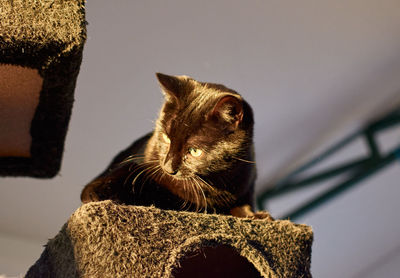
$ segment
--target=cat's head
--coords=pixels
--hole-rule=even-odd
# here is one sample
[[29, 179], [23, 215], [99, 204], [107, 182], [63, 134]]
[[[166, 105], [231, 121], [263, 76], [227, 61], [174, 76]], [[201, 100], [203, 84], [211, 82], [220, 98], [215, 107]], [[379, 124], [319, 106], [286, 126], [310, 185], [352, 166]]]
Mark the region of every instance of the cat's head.
[[222, 85], [217, 84], [200, 82], [186, 76], [173, 76], [157, 73], [156, 75], [165, 98], [153, 135], [146, 149], [145, 160], [157, 162], [165, 175], [177, 180], [189, 179], [197, 176], [206, 177], [211, 174], [227, 170], [239, 159], [245, 159], [252, 142], [253, 118], [251, 109], [238, 93]]

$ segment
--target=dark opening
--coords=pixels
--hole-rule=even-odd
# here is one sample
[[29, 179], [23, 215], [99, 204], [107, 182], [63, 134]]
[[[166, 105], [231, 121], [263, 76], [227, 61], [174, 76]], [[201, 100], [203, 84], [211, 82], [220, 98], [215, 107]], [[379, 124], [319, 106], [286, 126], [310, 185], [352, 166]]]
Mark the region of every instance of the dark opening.
[[180, 263], [181, 267], [175, 270], [174, 277], [178, 278], [187, 277], [231, 277], [262, 277], [256, 269], [247, 259], [239, 255], [238, 252], [231, 247], [226, 245], [222, 245], [217, 247], [204, 247], [198, 252], [186, 256]]

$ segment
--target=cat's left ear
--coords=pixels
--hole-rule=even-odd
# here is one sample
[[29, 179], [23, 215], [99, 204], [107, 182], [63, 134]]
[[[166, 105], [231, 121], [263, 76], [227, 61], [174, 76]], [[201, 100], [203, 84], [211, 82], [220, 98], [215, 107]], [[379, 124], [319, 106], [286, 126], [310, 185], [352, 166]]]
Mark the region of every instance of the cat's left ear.
[[165, 95], [174, 98], [175, 100], [179, 100], [179, 96], [182, 89], [181, 85], [182, 81], [178, 76], [172, 76], [160, 73], [156, 73], [156, 76], [159, 82], [161, 88]]
[[243, 119], [243, 103], [241, 97], [237, 95], [233, 95], [229, 94], [221, 97], [217, 102], [208, 117], [215, 120], [224, 125], [227, 130], [232, 131], [236, 130]]

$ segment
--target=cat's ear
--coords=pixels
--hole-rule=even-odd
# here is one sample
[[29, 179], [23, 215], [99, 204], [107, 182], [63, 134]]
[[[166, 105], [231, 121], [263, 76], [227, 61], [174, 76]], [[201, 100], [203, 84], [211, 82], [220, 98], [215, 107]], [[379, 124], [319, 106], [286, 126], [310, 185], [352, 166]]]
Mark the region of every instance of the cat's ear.
[[167, 97], [171, 97], [178, 101], [179, 97], [179, 96], [182, 89], [181, 85], [182, 81], [178, 76], [173, 76], [167, 75], [160, 73], [156, 73], [156, 76], [159, 82], [161, 88], [164, 93]]
[[226, 95], [219, 98], [217, 102], [211, 111], [209, 115], [209, 119], [216, 121], [224, 126], [227, 130], [232, 131], [236, 130], [239, 125], [243, 119], [243, 105], [241, 97], [236, 95]]

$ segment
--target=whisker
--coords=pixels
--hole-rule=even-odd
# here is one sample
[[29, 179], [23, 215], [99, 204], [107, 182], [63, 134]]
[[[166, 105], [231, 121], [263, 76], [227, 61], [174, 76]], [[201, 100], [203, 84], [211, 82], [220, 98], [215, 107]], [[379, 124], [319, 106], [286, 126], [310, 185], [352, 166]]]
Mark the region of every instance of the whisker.
[[[144, 167], [148, 166], [149, 162], [146, 163], [142, 163], [138, 165], [134, 164], [133, 164], [130, 166], [129, 171], [131, 172], [126, 178], [124, 182], [124, 186], [132, 176], [139, 170]], [[137, 166], [136, 169], [131, 169], [135, 166]], [[133, 186], [134, 182], [134, 180], [132, 183]], [[133, 189], [134, 191], [134, 186]], [[136, 178], [135, 179], [136, 181]]]
[[[139, 190], [139, 196], [142, 192], [143, 188], [150, 177], [153, 176], [154, 171], [158, 172], [157, 166], [159, 165], [150, 165], [149, 167], [144, 169], [144, 177], [145, 177], [144, 181], [141, 182]], [[139, 173], [137, 177], [134, 179], [138, 178], [141, 173]]]
[[[129, 171], [130, 171], [134, 170], [139, 169], [148, 165], [154, 164], [158, 161], [154, 160], [149, 160], [151, 161], [143, 162], [142, 162], [138, 164], [132, 163], [132, 164], [129, 169]], [[136, 166], [136, 169], [134, 169], [135, 168]]]
[[[147, 171], [153, 169], [151, 168], [155, 166], [149, 165], [138, 165], [144, 167], [145, 167], [140, 173], [136, 175], [136, 176], [132, 182], [132, 185], [134, 185], [141, 174], [142, 174]], [[140, 170], [139, 167], [138, 170]]]
[[126, 158], [120, 162], [119, 161], [118, 165], [122, 165], [133, 161], [139, 159], [143, 159], [145, 156], [142, 154], [135, 154], [131, 155]]
[[208, 206], [207, 198], [206, 198], [204, 190], [199, 186], [199, 187], [204, 199], [204, 212], [207, 213], [207, 204]]
[[193, 180], [192, 185], [190, 189], [191, 189], [191, 198], [193, 201], [191, 202], [195, 205], [195, 209], [197, 212], [199, 208], [198, 185], [196, 182], [196, 180]]
[[141, 153], [135, 153], [137, 154], [132, 154], [125, 158], [126, 159], [128, 159], [136, 157], [144, 157], [145, 155]]
[[[199, 181], [200, 180], [194, 179], [193, 179], [195, 183], [197, 186], [198, 192], [197, 190], [197, 195], [200, 195], [200, 193], [202, 194], [204, 202], [203, 206], [204, 208], [204, 212], [207, 213], [207, 199], [205, 195], [204, 191]], [[204, 180], [199, 177], [200, 178], [202, 182], [207, 183]], [[199, 202], [200, 204], [200, 201]]]
[[240, 158], [233, 156], [231, 157], [233, 158], [240, 161], [252, 164], [255, 164], [257, 162], [253, 161], [252, 161]]
[[196, 210], [198, 212], [200, 208], [199, 209], [200, 204], [199, 191], [199, 185], [197, 181], [196, 180], [192, 180], [194, 181], [194, 186], [192, 188], [192, 194], [193, 194], [195, 198]]
[[211, 185], [201, 177], [200, 176], [196, 176], [207, 188], [208, 189], [213, 192], [214, 192], [218, 191]]
[[[232, 204], [234, 200], [235, 199], [231, 193], [225, 190], [220, 190], [213, 186], [212, 186], [210, 181], [208, 182], [202, 178], [198, 176], [198, 180], [199, 179], [202, 181], [203, 185], [207, 187], [208, 191], [212, 196], [209, 200], [214, 200], [216, 205], [217, 204], [227, 206], [233, 205]], [[223, 186], [226, 188], [226, 185], [221, 176], [219, 179]]]
[[185, 183], [185, 189], [184, 187], [185, 193], [185, 203], [186, 210], [188, 210], [196, 203], [195, 198], [195, 194], [193, 185], [190, 181], [190, 184], [187, 180]]
[[144, 179], [143, 184], [147, 184], [145, 183], [154, 176], [155, 172], [159, 171], [162, 168], [158, 165], [152, 165], [154, 166], [150, 168], [148, 172], [149, 173], [144, 174], [146, 175], [145, 181]]
[[185, 209], [188, 205], [189, 200], [188, 191], [188, 187], [191, 187], [189, 186], [188, 186], [187, 182], [189, 181], [185, 180], [184, 179], [183, 185], [184, 189], [183, 187], [184, 195], [184, 202], [182, 203], [181, 208], [182, 210], [186, 210]]
[[134, 173], [135, 172], [131, 172], [127, 177], [124, 182], [123, 185], [125, 185]]
[[193, 184], [189, 178], [186, 182], [185, 192], [186, 198], [185, 203], [186, 201], [187, 210], [188, 210], [192, 207], [195, 202], [195, 189]]
[[164, 173], [161, 168], [160, 166], [159, 168], [155, 174], [154, 180], [158, 182], [157, 180], [161, 180], [163, 178], [164, 174]]
[[140, 170], [138, 169], [133, 169], [135, 170], [130, 169], [132, 168], [132, 165], [129, 169], [130, 174], [127, 176], [123, 184], [125, 185], [128, 181], [136, 172], [136, 170]]

